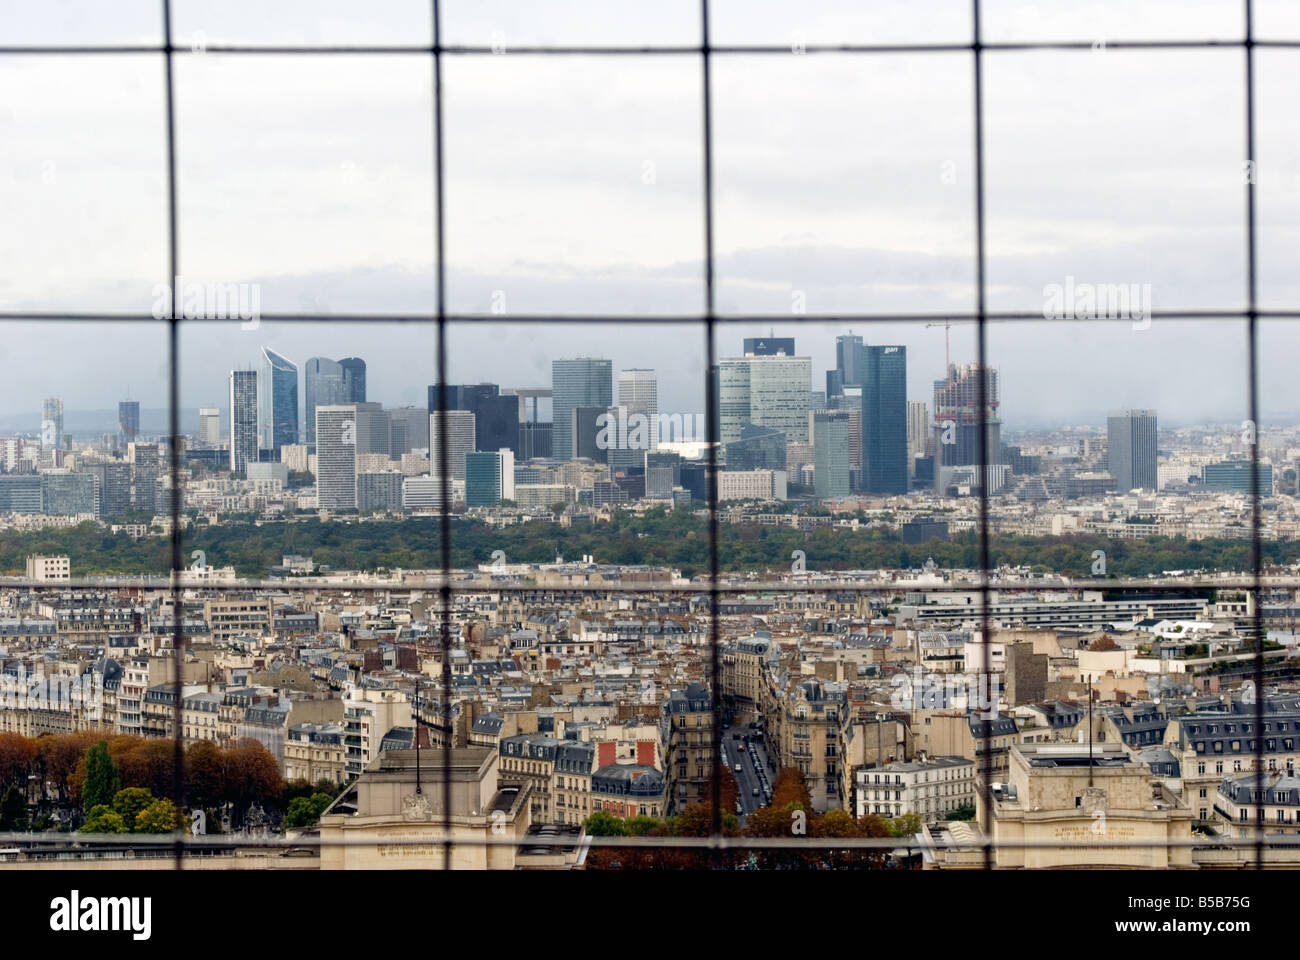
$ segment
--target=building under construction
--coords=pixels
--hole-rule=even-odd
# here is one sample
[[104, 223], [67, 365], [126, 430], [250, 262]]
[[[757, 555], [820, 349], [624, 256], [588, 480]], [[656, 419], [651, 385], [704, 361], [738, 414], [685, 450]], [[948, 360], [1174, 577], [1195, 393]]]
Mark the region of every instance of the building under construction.
[[987, 462], [999, 462], [1000, 434], [998, 371], [991, 367], [985, 368], [985, 399], [987, 408], [982, 417], [980, 402], [980, 365], [976, 363], [949, 364], [946, 379], [934, 381], [935, 430], [941, 466], [960, 466], [978, 464], [980, 460], [979, 425], [982, 420], [987, 424]]

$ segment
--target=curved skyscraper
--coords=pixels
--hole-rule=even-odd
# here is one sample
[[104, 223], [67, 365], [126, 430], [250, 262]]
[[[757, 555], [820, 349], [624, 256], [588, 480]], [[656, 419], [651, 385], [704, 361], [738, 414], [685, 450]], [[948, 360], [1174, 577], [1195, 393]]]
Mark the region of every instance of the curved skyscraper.
[[272, 452], [277, 460], [281, 446], [297, 443], [299, 438], [298, 421], [298, 369], [296, 364], [269, 348], [264, 347], [258, 371], [257, 388], [259, 447]]

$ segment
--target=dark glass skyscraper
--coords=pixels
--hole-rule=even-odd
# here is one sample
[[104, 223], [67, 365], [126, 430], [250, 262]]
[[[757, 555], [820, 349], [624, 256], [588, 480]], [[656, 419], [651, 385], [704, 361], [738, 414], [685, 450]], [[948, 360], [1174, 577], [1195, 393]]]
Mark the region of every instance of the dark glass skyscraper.
[[862, 444], [863, 488], [865, 492], [887, 494], [906, 494], [908, 489], [906, 348], [902, 346], [867, 346], [862, 349], [863, 372], [862, 387]]
[[343, 371], [346, 399], [342, 402], [353, 403], [362, 403], [367, 402], [366, 366], [363, 359], [353, 357], [340, 360], [339, 364]]
[[[512, 395], [501, 395], [498, 383], [484, 383], [463, 385], [446, 385], [448, 410], [464, 410], [475, 414], [475, 450], [496, 451], [506, 447], [516, 454], [520, 453], [519, 397]], [[428, 411], [430, 415], [438, 410], [438, 385], [430, 385], [428, 389]]]
[[1134, 489], [1158, 490], [1157, 467], [1157, 424], [1156, 411], [1151, 409], [1111, 411], [1108, 416], [1108, 470], [1115, 478], [1117, 492], [1124, 493]]
[[306, 362], [304, 370], [305, 405], [305, 418], [303, 434], [303, 442], [309, 445], [315, 445], [315, 412], [317, 407], [349, 403], [344, 369], [339, 362], [324, 357], [313, 357]]
[[549, 422], [526, 421], [520, 423], [519, 432], [519, 454], [521, 461], [536, 458], [550, 459], [552, 455], [552, 446], [553, 424]]
[[140, 409], [139, 402], [127, 400], [119, 402], [119, 421], [121, 437], [124, 444], [134, 442], [138, 437], [140, 430]]
[[836, 337], [836, 369], [827, 373], [827, 398], [842, 394], [844, 387], [861, 385], [863, 376], [863, 365], [864, 349], [863, 338], [859, 335], [848, 334]]
[[574, 458], [572, 411], [577, 407], [599, 407], [606, 411], [613, 403], [613, 387], [612, 362], [608, 359], [580, 357], [553, 360], [552, 364], [553, 458], [564, 462]]
[[257, 378], [258, 427], [260, 449], [272, 451], [274, 459], [278, 460], [280, 447], [298, 443], [298, 368], [294, 363], [269, 348], [264, 347]]
[[598, 439], [602, 430], [603, 418], [609, 414], [608, 408], [579, 406], [572, 408], [570, 415], [570, 436], [572, 444], [572, 455], [567, 459], [587, 459], [602, 463], [607, 463], [607, 451], [599, 446]]
[[776, 429], [746, 423], [741, 426], [740, 439], [725, 444], [725, 462], [727, 470], [785, 470], [787, 463], [787, 434]]

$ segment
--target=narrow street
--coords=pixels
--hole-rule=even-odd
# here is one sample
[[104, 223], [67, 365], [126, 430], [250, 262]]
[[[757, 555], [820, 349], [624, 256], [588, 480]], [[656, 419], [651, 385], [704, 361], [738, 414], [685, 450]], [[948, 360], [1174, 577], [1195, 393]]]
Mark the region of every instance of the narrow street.
[[737, 814], [743, 823], [746, 817], [756, 809], [770, 802], [772, 780], [775, 774], [760, 734], [744, 725], [734, 725], [724, 728], [722, 748], [724, 760], [732, 771], [737, 781], [739, 810], [729, 811]]

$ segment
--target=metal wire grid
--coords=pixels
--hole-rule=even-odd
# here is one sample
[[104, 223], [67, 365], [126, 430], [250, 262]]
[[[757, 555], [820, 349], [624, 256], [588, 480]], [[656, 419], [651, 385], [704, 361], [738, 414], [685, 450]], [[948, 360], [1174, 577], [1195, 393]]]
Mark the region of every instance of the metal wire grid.
[[[713, 706], [712, 835], [707, 838], [607, 838], [594, 841], [600, 846], [704, 848], [715, 854], [728, 848], [879, 849], [908, 846], [897, 840], [735, 839], [722, 836], [720, 800], [721, 694], [719, 653], [719, 597], [757, 591], [781, 593], [886, 592], [888, 584], [782, 582], [733, 586], [720, 583], [715, 399], [710, 378], [715, 359], [714, 331], [717, 325], [770, 322], [773, 315], [717, 314], [715, 301], [711, 65], [713, 56], [790, 53], [788, 45], [710, 43], [709, 0], [700, 0], [700, 45], [525, 45], [510, 48], [513, 55], [698, 56], [703, 74], [704, 314], [640, 315], [613, 318], [577, 314], [516, 314], [509, 317], [446, 310], [442, 57], [495, 55], [492, 46], [442, 44], [440, 0], [431, 0], [432, 45], [281, 45], [205, 44], [204, 52], [265, 55], [411, 55], [432, 57], [436, 276], [435, 307], [429, 314], [261, 313], [262, 320], [290, 323], [431, 323], [435, 326], [440, 426], [438, 461], [447, 463], [446, 326], [450, 323], [608, 323], [612, 321], [702, 326], [705, 337], [710, 573], [708, 586], [656, 587], [656, 592], [708, 593], [710, 608], [710, 675]], [[905, 53], [970, 54], [973, 68], [976, 311], [806, 314], [780, 318], [783, 323], [917, 323], [963, 319], [975, 323], [978, 364], [987, 370], [987, 323], [1046, 322], [1041, 314], [986, 309], [983, 56], [988, 52], [1038, 50], [1077, 51], [1094, 49], [1089, 41], [983, 42], [980, 0], [971, 0], [972, 36], [970, 43], [806, 44], [802, 52], [877, 55]], [[161, 0], [163, 44], [57, 45], [0, 45], [0, 56], [161, 54], [165, 65], [166, 150], [169, 277], [180, 277], [173, 58], [192, 51], [172, 42], [171, 0]], [[1256, 210], [1255, 177], [1246, 177], [1247, 295], [1246, 310], [1192, 309], [1150, 311], [1151, 318], [1185, 321], [1247, 319], [1249, 419], [1258, 424], [1258, 320], [1300, 318], [1300, 309], [1260, 309], [1257, 304]], [[181, 490], [178, 335], [181, 322], [203, 323], [202, 319], [177, 316], [173, 297], [166, 318], [128, 312], [0, 311], [0, 321], [164, 322], [168, 325], [170, 469], [173, 490]], [[174, 620], [173, 647], [176, 660], [173, 798], [178, 808], [184, 807], [181, 663], [183, 659], [182, 592], [191, 586], [230, 591], [270, 588], [272, 584], [188, 584], [182, 574], [182, 496], [171, 497], [171, 554], [173, 574], [168, 587]], [[1119, 50], [1243, 49], [1245, 73], [1245, 158], [1253, 168], [1255, 153], [1254, 49], [1261, 48], [1300, 49], [1300, 41], [1254, 39], [1252, 0], [1243, 0], [1245, 30], [1241, 41], [1108, 41], [1106, 47]], [[1251, 576], [1187, 582], [1106, 581], [1107, 588], [1176, 593], [1201, 586], [1246, 588], [1254, 598], [1254, 636], [1263, 638], [1260, 499], [1257, 442], [1250, 444], [1252, 517]], [[442, 484], [441, 575], [415, 588], [436, 586], [441, 600], [442, 710], [450, 704], [450, 620], [452, 593], [512, 592], [535, 589], [507, 584], [477, 585], [452, 577], [450, 546], [450, 489]], [[979, 491], [980, 580], [921, 588], [926, 592], [978, 589], [981, 595], [983, 673], [991, 673], [989, 630], [990, 591], [1000, 585], [991, 579], [987, 488], [982, 482]], [[982, 766], [984, 868], [992, 869], [990, 724], [986, 726]], [[177, 871], [183, 868], [185, 850], [210, 846], [266, 846], [259, 842], [178, 837], [171, 843]], [[1265, 672], [1261, 642], [1254, 655], [1257, 732], [1263, 730]], [[137, 579], [74, 580], [62, 589], [150, 588]], [[1113, 842], [1109, 847], [1239, 846], [1241, 841]], [[450, 777], [444, 777], [444, 869], [452, 865]], [[323, 584], [307, 588], [322, 593], [367, 593], [388, 587]], [[1067, 842], [997, 844], [1008, 849], [1096, 847]], [[1255, 866], [1262, 869], [1265, 845], [1262, 823], [1254, 823]], [[979, 466], [985, 477], [990, 463], [987, 430], [979, 430]], [[526, 840], [455, 840], [460, 845], [521, 845]], [[607, 593], [645, 593], [643, 587], [610, 585], [588, 590]], [[977, 383], [982, 428], [987, 408], [985, 377]], [[1255, 770], [1264, 770], [1264, 737], [1256, 736]], [[1300, 579], [1270, 576], [1269, 585], [1300, 587]], [[451, 737], [443, 738], [443, 769], [451, 764]], [[4, 586], [41, 587], [18, 579]]]

